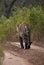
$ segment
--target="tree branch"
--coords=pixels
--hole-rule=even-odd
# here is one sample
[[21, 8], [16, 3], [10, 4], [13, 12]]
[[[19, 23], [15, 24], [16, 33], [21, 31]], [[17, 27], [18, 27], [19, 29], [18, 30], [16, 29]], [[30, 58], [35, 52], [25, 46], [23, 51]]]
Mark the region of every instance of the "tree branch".
[[5, 1], [7, 0], [4, 0], [4, 10], [5, 8], [4, 13], [4, 17], [5, 15], [8, 19], [11, 11], [11, 9], [12, 7], [16, 1], [17, 0], [13, 0], [9, 2], [11, 3], [8, 5], [9, 4]]

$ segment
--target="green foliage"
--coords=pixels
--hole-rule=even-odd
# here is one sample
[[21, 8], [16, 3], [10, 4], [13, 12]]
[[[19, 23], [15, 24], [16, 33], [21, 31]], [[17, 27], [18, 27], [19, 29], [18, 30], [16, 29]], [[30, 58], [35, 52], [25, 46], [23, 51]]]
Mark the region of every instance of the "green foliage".
[[31, 7], [32, 8], [27, 8], [25, 7], [21, 9], [22, 8], [16, 8], [16, 11], [13, 11], [11, 15], [12, 15], [9, 19], [5, 19], [7, 18], [3, 16], [0, 17], [0, 40], [2, 41], [3, 39], [3, 41], [8, 38], [12, 38], [12, 35], [13, 37], [16, 33], [16, 28], [17, 24], [21, 23], [22, 22], [28, 22], [31, 26], [31, 34], [33, 34], [33, 38], [35, 38], [35, 37], [40, 40], [42, 38], [44, 38], [44, 11], [43, 13], [44, 8], [43, 10], [42, 7], [38, 6], [37, 8]]
[[[29, 9], [25, 7], [24, 8], [20, 9], [22, 8], [18, 8], [15, 13], [15, 10], [13, 13], [13, 17], [16, 17], [15, 18], [18, 24], [19, 23], [24, 22], [24, 21], [28, 22], [29, 20], [30, 13], [30, 9]], [[16, 16], [14, 16], [14, 15], [15, 15]]]
[[0, 19], [0, 41], [3, 41], [5, 37], [5, 33], [4, 30], [5, 32], [4, 27], [4, 21], [6, 21], [6, 19], [3, 15]]
[[[39, 41], [40, 39], [44, 38], [44, 12], [43, 11], [44, 9], [43, 10], [41, 6], [39, 6], [35, 8], [35, 7], [27, 8], [25, 7], [21, 9], [21, 8], [19, 8], [16, 10], [16, 12], [15, 11], [13, 12], [13, 17], [17, 17], [15, 18], [18, 24], [25, 21], [25, 22], [28, 22], [31, 25], [31, 33], [33, 34], [33, 38], [35, 38], [36, 39], [37, 38]], [[35, 37], [37, 37], [35, 38]], [[14, 14], [15, 13], [15, 14]], [[15, 15], [15, 16], [14, 15]], [[35, 32], [36, 31], [36, 32]]]
[[4, 57], [4, 53], [2, 48], [0, 46], [0, 65], [2, 65], [2, 64]]
[[4, 53], [2, 49], [0, 47], [0, 57], [4, 57]]
[[32, 33], [34, 33], [34, 37], [37, 37], [39, 41], [41, 39], [42, 39], [43, 36], [44, 38], [44, 16], [43, 11], [41, 7], [37, 7], [39, 8], [33, 8], [29, 11], [31, 11], [30, 14], [30, 22], [32, 30]]
[[15, 34], [16, 30], [16, 23], [17, 23], [15, 18], [13, 17], [8, 18], [10, 19], [6, 19], [3, 15], [0, 19], [0, 41], [2, 41], [2, 42], [8, 38], [10, 37], [11, 39], [11, 36]]

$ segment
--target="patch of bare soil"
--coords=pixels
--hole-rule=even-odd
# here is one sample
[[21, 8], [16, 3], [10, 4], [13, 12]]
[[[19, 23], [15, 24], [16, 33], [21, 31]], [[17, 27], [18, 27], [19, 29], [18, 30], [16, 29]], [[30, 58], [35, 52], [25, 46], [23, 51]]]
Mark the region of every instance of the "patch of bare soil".
[[36, 42], [38, 41], [33, 41], [33, 45], [34, 43], [36, 45], [44, 48], [44, 41], [40, 41]]
[[21, 49], [16, 46], [10, 45], [12, 44], [8, 44], [4, 47], [6, 50], [10, 50], [18, 53], [20, 57], [24, 58], [28, 60], [28, 62], [32, 63], [34, 65], [44, 65], [44, 52], [37, 51], [35, 48], [35, 50], [33, 49], [26, 49], [28, 50]]
[[19, 57], [15, 56], [18, 55], [14, 52], [15, 55], [11, 54], [10, 52], [4, 51], [5, 54], [5, 58], [3, 62], [3, 65], [31, 65], [33, 64], [29, 64], [25, 59], [18, 56]]

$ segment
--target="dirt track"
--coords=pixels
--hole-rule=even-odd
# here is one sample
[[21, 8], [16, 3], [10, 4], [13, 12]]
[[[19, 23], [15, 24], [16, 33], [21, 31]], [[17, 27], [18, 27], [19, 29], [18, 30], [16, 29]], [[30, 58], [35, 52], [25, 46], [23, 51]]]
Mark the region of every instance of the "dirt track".
[[24, 59], [16, 55], [18, 55], [18, 54], [14, 52], [15, 55], [11, 54], [10, 52], [4, 51], [5, 55], [5, 58], [3, 62], [3, 65], [33, 65], [29, 63]]
[[[3, 64], [4, 65], [34, 65], [32, 64], [23, 58], [18, 55], [18, 53], [14, 52], [12, 54], [12, 50], [11, 52], [9, 51], [4, 51], [5, 53], [5, 58]], [[44, 48], [37, 46], [32, 44], [30, 49], [31, 49], [30, 51], [33, 52], [31, 51], [32, 50], [34, 50], [39, 51], [43, 53], [44, 52]], [[19, 47], [20, 50], [20, 44], [21, 43], [15, 42], [6, 42], [8, 43], [14, 46], [15, 46]], [[25, 51], [25, 50], [24, 49], [24, 51]], [[28, 55], [28, 57], [29, 57], [29, 56]]]
[[[44, 52], [44, 48], [43, 48], [39, 46], [35, 46], [37, 45], [32, 44], [30, 49], [34, 49], [40, 51], [40, 52]], [[20, 47], [20, 43], [18, 42], [10, 42], [11, 44], [15, 46]]]

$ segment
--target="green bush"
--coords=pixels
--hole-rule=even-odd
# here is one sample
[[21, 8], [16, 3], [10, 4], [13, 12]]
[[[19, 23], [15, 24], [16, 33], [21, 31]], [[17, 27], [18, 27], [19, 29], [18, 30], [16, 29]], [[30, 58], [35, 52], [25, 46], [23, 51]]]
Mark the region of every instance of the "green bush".
[[1, 47], [0, 50], [0, 65], [2, 65], [4, 58], [4, 53]]
[[5, 38], [5, 32], [4, 23], [6, 20], [6, 19], [3, 15], [0, 19], [0, 41], [3, 41]]
[[4, 57], [4, 53], [2, 49], [0, 49], [0, 57]]
[[37, 37], [37, 39], [40, 40], [44, 37], [44, 16], [42, 8], [32, 8], [30, 11], [30, 23], [32, 30], [33, 36], [35, 37], [32, 37], [36, 39]]
[[22, 23], [20, 22], [24, 22], [24, 21], [29, 23], [31, 27], [31, 37], [33, 34], [33, 40], [34, 38], [40, 40], [40, 39], [44, 39], [44, 11], [43, 13], [44, 8], [43, 10], [42, 7], [38, 6], [37, 8], [31, 7], [32, 8], [27, 8], [25, 7], [21, 9], [22, 8], [17, 8], [17, 10], [12, 12], [12, 16], [8, 19], [6, 17], [2, 16], [0, 18], [0, 41], [3, 41], [8, 38], [12, 38], [16, 33], [16, 28], [17, 24]]

